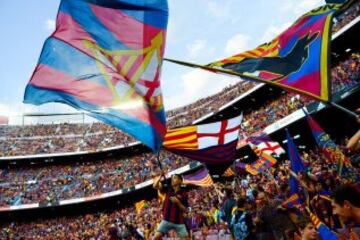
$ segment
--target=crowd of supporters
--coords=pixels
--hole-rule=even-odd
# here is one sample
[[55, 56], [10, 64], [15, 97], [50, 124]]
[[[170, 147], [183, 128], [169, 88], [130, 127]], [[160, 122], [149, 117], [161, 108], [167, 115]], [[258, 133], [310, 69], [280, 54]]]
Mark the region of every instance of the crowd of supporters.
[[349, 23], [357, 17], [359, 16], [360, 12], [360, 3], [358, 2], [354, 4], [342, 14], [336, 17], [336, 19], [334, 22], [332, 29], [333, 32], [337, 32], [343, 27], [347, 24]]
[[[0, 169], [0, 207], [19, 205], [23, 204], [40, 203], [40, 205], [54, 204], [60, 200], [96, 196], [105, 193], [127, 188], [152, 178], [151, 174], [160, 172], [156, 154], [146, 153], [130, 157], [115, 159], [108, 159], [91, 162], [87, 162], [65, 165], [56, 165], [39, 167], [34, 166], [12, 169]], [[189, 163], [188, 159], [173, 154], [166, 151], [161, 151], [160, 158], [164, 169], [168, 171], [176, 169]]]
[[[300, 235], [301, 223], [306, 212], [284, 205], [284, 201], [290, 196], [290, 180], [291, 173], [289, 160], [286, 160], [277, 164], [267, 172], [256, 175], [244, 174], [230, 178], [220, 177], [213, 186], [202, 188], [191, 188], [187, 189], [188, 208], [185, 219], [186, 227], [194, 239], [227, 239], [231, 231], [236, 235], [234, 217], [237, 213], [236, 207], [247, 213], [249, 221], [243, 222], [248, 225], [247, 232], [254, 237], [245, 239], [294, 239], [294, 235]], [[160, 202], [158, 198], [145, 201], [141, 208], [130, 206], [116, 210], [72, 217], [39, 220], [25, 223], [17, 222], [8, 223], [1, 226], [0, 239], [7, 239], [63, 239], [151, 239], [162, 217]], [[311, 211], [317, 215], [322, 222], [342, 236], [348, 234], [342, 228], [346, 222], [342, 222], [334, 213], [329, 200], [330, 194], [336, 186], [359, 181], [359, 168], [355, 168], [342, 176], [338, 176], [337, 164], [330, 162], [323, 156], [319, 150], [303, 152], [302, 158], [307, 170], [298, 174], [297, 179], [300, 186], [299, 196], [308, 196], [308, 205]], [[166, 237], [169, 238], [176, 237], [176, 232], [170, 231]], [[354, 232], [360, 229], [354, 228]]]
[[[68, 123], [48, 125], [22, 126], [0, 126], [0, 156], [28, 155], [45, 153], [68, 152], [74, 152], [83, 150], [94, 151], [108, 147], [123, 145], [126, 146], [137, 141], [135, 139], [116, 129], [104, 124], [96, 122], [91, 124], [74, 124]], [[167, 112], [168, 124], [170, 128], [177, 126], [187, 125], [210, 112], [217, 112], [220, 107], [256, 85], [253, 83], [241, 83], [226, 88], [219, 93], [206, 98], [201, 99], [192, 104], [173, 110]], [[261, 130], [268, 125], [284, 117], [305, 105], [309, 104], [312, 100], [293, 94], [284, 92], [281, 97], [267, 101], [260, 109], [250, 109], [245, 113], [244, 123], [245, 129], [248, 134]], [[360, 77], [360, 53], [353, 53], [348, 59], [339, 63], [333, 68], [331, 73], [332, 79], [332, 86], [333, 92], [343, 91], [350, 88], [359, 83]]]
[[[243, 224], [247, 225], [247, 232], [256, 239], [291, 239], [302, 234], [304, 216], [308, 213], [296, 209], [286, 207], [282, 204], [290, 195], [289, 178], [293, 174], [289, 169], [289, 161], [280, 162], [266, 174], [252, 175], [243, 175], [230, 180], [222, 177], [212, 187], [187, 189], [189, 207], [186, 213], [186, 226], [194, 239], [228, 239], [240, 211], [246, 211], [250, 221], [244, 220]], [[144, 154], [133, 157], [118, 159], [107, 159], [94, 162], [42, 167], [27, 167], [23, 169], [0, 169], [0, 207], [38, 202], [45, 205], [59, 200], [92, 196], [125, 188], [150, 179], [152, 175], [160, 173], [155, 154]], [[161, 219], [161, 207], [158, 199], [147, 200], [143, 208], [139, 211], [132, 206], [124, 207], [117, 210], [77, 216], [22, 222], [0, 223], [0, 239], [151, 239], [154, 234]], [[93, 151], [107, 147], [122, 145], [126, 146], [136, 140], [122, 132], [101, 123], [85, 124], [65, 124], [26, 126], [0, 126], [0, 156], [9, 156], [60, 152]], [[343, 222], [334, 213], [329, 201], [319, 196], [333, 191], [336, 186], [359, 181], [359, 168], [352, 169], [347, 176], [338, 176], [337, 165], [328, 161], [318, 150], [302, 155], [307, 171], [295, 176], [301, 187], [300, 194], [308, 196], [308, 206], [326, 225], [345, 239], [349, 239], [347, 231], [343, 231]], [[195, 120], [211, 112], [216, 112], [221, 106], [255, 86], [255, 83], [240, 83], [226, 88], [218, 94], [199, 100], [192, 104], [167, 112], [168, 126], [172, 128], [190, 124]], [[240, 135], [247, 136], [259, 131], [273, 122], [286, 116], [311, 101], [297, 95], [284, 92], [279, 98], [270, 100], [257, 110], [245, 112], [243, 125], [245, 130]], [[332, 79], [332, 92], [347, 90], [360, 82], [360, 53], [353, 53], [350, 58], [334, 66], [331, 73]], [[164, 171], [169, 171], [185, 165], [190, 161], [163, 151], [161, 157], [165, 167]], [[360, 14], [360, 4], [357, 3], [334, 23], [334, 32], [338, 30]], [[171, 238], [176, 237], [176, 232], [169, 232], [166, 237]], [[226, 216], [224, 206], [231, 207]], [[236, 232], [232, 231], [236, 238]]]

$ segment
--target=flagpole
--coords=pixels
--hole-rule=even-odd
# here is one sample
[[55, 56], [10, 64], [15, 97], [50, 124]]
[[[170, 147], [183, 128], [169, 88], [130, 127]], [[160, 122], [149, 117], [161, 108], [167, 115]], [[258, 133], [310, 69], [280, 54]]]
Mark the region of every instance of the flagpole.
[[334, 107], [356, 118], [359, 116], [354, 112], [349, 110], [334, 102], [328, 102], [329, 105]]
[[160, 148], [157, 154], [157, 158], [158, 164], [162, 173], [163, 170], [162, 167], [160, 160], [160, 156], [161, 148]]
[[282, 88], [289, 91], [296, 92], [300, 94], [308, 96], [317, 100], [324, 103], [334, 107], [356, 118], [357, 114], [339, 105], [334, 102], [326, 101], [316, 96], [307, 94], [307, 93], [283, 84], [280, 87], [275, 81], [280, 79], [283, 77], [279, 77], [274, 79], [270, 81], [265, 80], [261, 78], [254, 76], [238, 73], [231, 70], [214, 68], [205, 65], [201, 65], [193, 63], [177, 60], [173, 59], [165, 58], [163, 60], [177, 64], [185, 66], [194, 68], [198, 68], [210, 71], [216, 73], [221, 73], [238, 77], [251, 80], [257, 82], [268, 84], [273, 86]]

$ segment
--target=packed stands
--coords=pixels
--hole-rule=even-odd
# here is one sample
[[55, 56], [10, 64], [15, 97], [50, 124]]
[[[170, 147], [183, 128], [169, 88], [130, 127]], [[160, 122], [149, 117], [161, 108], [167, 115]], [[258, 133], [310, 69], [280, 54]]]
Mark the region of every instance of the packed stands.
[[[150, 179], [152, 175], [160, 172], [156, 154], [146, 153], [126, 158], [114, 159], [106, 159], [93, 162], [87, 162], [65, 165], [56, 165], [39, 167], [33, 166], [15, 169], [0, 169], [0, 207], [37, 203], [44, 205], [58, 202], [60, 200], [87, 197], [95, 196], [100, 194], [130, 187]], [[188, 159], [170, 153], [162, 150], [160, 157], [164, 170], [170, 171], [176, 169], [189, 163]]]
[[[210, 188], [194, 188], [187, 191], [190, 209], [187, 218], [187, 225], [195, 239], [202, 239], [208, 236], [225, 239], [229, 232], [225, 225], [221, 224], [218, 213], [225, 200], [223, 194], [225, 189], [233, 189], [235, 198], [243, 197], [247, 199], [247, 209], [251, 214], [255, 224], [253, 232], [256, 236], [266, 232], [266, 226], [256, 220], [261, 208], [257, 195], [264, 191], [271, 202], [275, 204], [275, 208], [281, 207], [282, 202], [289, 197], [289, 161], [286, 160], [271, 170], [271, 177], [264, 174], [242, 176], [241, 180], [235, 177], [232, 181], [222, 178]], [[91, 237], [102, 239], [112, 234], [125, 238], [140, 235], [148, 239], [155, 232], [157, 225], [161, 219], [161, 209], [158, 199], [148, 199], [139, 213], [133, 206], [107, 212], [100, 212], [96, 214], [90, 214], [73, 217], [49, 219], [23, 223], [15, 222], [3, 225], [0, 234], [0, 239], [16, 239], [20, 238], [43, 239], [66, 239], [87, 239]], [[354, 173], [341, 177], [337, 175], [337, 165], [328, 161], [318, 149], [312, 151], [304, 152], [302, 156], [304, 163], [315, 179], [310, 181], [308, 190], [311, 196], [312, 211], [316, 212], [322, 221], [335, 229], [341, 228], [337, 222], [332, 220], [337, 218], [333, 214], [331, 208], [327, 208], [329, 202], [317, 198], [318, 194], [325, 190], [329, 192], [336, 186], [345, 182], [354, 182], [359, 180], [359, 172]], [[272, 222], [274, 229], [281, 235], [293, 236], [296, 229], [294, 224], [287, 215], [294, 210], [282, 209], [281, 216]], [[174, 233], [169, 233], [168, 237], [175, 237]], [[234, 184], [240, 187], [233, 188]]]

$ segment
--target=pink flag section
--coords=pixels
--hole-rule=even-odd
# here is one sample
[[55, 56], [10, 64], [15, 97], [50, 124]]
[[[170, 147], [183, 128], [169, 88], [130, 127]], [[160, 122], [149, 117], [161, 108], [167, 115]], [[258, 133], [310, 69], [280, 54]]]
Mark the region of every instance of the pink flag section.
[[6, 116], [0, 116], [0, 125], [7, 125], [8, 124], [9, 118]]

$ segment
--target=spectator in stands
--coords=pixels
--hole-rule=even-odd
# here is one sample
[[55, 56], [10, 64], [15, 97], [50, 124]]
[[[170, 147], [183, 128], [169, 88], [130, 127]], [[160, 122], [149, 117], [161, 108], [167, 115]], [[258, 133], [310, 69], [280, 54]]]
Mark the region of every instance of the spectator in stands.
[[236, 199], [235, 201], [233, 190], [229, 188], [225, 188], [227, 189], [224, 189], [224, 198], [222, 206], [220, 216], [221, 214], [221, 219], [225, 222], [230, 229], [230, 231], [232, 231], [231, 224], [232, 214], [232, 210], [236, 205]]
[[333, 193], [333, 198], [332, 205], [334, 213], [338, 215], [347, 222], [349, 221], [356, 224], [360, 224], [360, 184], [359, 183], [355, 184], [349, 184], [340, 186], [335, 189]]
[[334, 214], [336, 214], [342, 219], [345, 224], [345, 228], [338, 231], [342, 239], [360, 239], [360, 227], [359, 229], [360, 223], [360, 183], [354, 184], [348, 184], [342, 185], [336, 188], [333, 193], [332, 205]]
[[318, 240], [319, 238], [319, 236], [312, 222], [307, 218], [305, 218], [298, 222], [297, 224], [299, 235], [297, 234], [296, 233], [294, 239], [303, 240]]
[[153, 187], [164, 194], [163, 207], [163, 218], [158, 226], [156, 234], [154, 238], [156, 240], [160, 239], [167, 233], [171, 230], [175, 230], [178, 238], [187, 238], [188, 234], [185, 224], [184, 213], [186, 212], [188, 205], [186, 193], [181, 189], [182, 179], [181, 175], [175, 174], [171, 176], [171, 186], [169, 190], [166, 189], [165, 182], [163, 182], [163, 175], [161, 176], [154, 182]]
[[282, 201], [279, 199], [269, 199], [269, 195], [264, 191], [260, 191], [257, 195], [256, 198], [257, 214], [255, 222], [256, 224], [258, 234], [257, 235], [257, 239], [286, 239], [286, 235], [288, 231], [294, 231], [295, 228], [293, 223], [289, 217], [287, 213], [279, 210], [279, 206], [281, 206]]
[[246, 199], [241, 197], [237, 200], [237, 206], [236, 210], [232, 213], [232, 217], [230, 225], [230, 227], [233, 231], [233, 235], [235, 239], [236, 240], [248, 240], [255, 239], [254, 233], [253, 232], [254, 228], [251, 215], [247, 212], [246, 205]]

